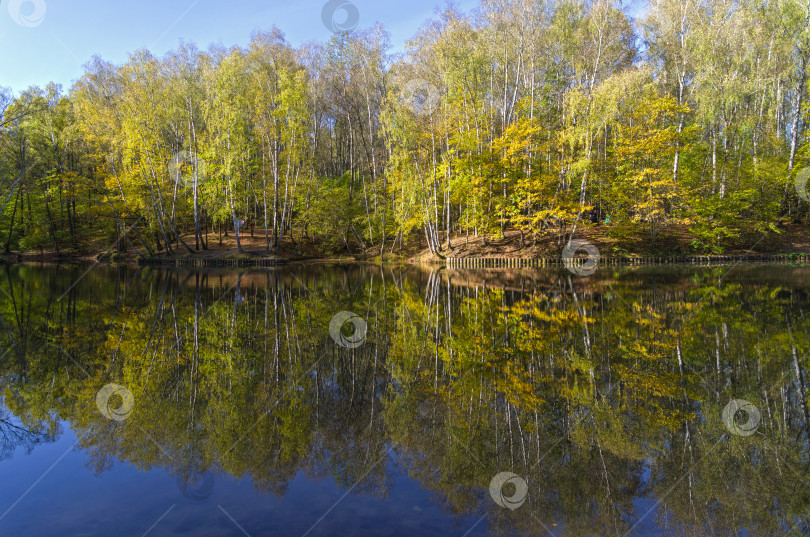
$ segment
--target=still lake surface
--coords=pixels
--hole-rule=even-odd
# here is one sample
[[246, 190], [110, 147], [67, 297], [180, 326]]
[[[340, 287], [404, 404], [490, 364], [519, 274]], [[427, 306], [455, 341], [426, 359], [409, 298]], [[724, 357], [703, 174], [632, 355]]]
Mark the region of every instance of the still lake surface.
[[535, 535], [539, 536], [810, 535], [810, 481], [808, 455], [808, 372], [810, 357], [810, 268], [751, 264], [719, 267], [602, 268], [587, 278], [561, 270], [426, 271], [420, 268], [302, 267], [262, 271], [165, 271], [119, 267], [0, 266], [0, 535], [5, 536], [421, 536]]

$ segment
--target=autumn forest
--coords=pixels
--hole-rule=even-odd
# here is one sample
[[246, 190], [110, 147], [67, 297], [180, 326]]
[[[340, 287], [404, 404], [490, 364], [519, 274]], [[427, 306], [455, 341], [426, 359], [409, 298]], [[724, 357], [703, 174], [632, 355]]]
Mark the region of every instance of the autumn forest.
[[6, 252], [49, 251], [59, 255], [112, 249], [149, 257], [158, 253], [193, 255], [245, 220], [271, 254], [284, 242], [315, 244], [321, 253], [367, 251], [392, 252], [417, 243], [439, 258], [447, 255], [451, 237], [492, 237], [516, 229], [527, 244], [550, 236], [566, 241], [590, 226], [601, 225], [609, 238], [637, 237], [651, 243], [676, 232], [686, 237], [692, 251], [719, 253], [752, 236], [777, 236], [785, 224], [807, 225], [806, 189], [794, 188], [808, 162], [806, 90], [810, 52], [810, 3], [798, 0], [655, 0], [637, 20], [608, 0], [485, 0], [469, 15], [448, 6], [424, 23], [402, 53], [393, 53], [383, 26], [336, 33], [329, 42], [291, 46], [278, 28], [256, 32], [246, 48], [214, 46], [204, 50], [186, 41], [162, 58], [140, 49], [120, 66], [96, 57], [85, 65], [85, 74], [68, 89], [55, 84], [0, 94], [0, 248]]

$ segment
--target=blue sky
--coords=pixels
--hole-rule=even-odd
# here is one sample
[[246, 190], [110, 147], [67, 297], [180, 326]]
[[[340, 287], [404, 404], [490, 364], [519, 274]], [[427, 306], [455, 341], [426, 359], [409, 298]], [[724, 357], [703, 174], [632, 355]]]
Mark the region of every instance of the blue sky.
[[[327, 41], [331, 34], [321, 20], [325, 0], [140, 0], [0, 0], [0, 86], [10, 87], [17, 93], [33, 84], [43, 86], [51, 81], [63, 84], [66, 90], [82, 73], [82, 65], [95, 54], [115, 63], [123, 63], [131, 52], [146, 47], [158, 56], [176, 47], [181, 39], [197, 43], [203, 49], [212, 43], [246, 46], [253, 31], [277, 26], [285, 32], [288, 41], [295, 46], [313, 40]], [[423, 22], [434, 15], [436, 7], [445, 5], [444, 0], [351, 0], [359, 13], [359, 27], [368, 27], [380, 21], [390, 33], [393, 47], [399, 50]], [[478, 0], [455, 0], [459, 9], [467, 13], [478, 5]]]

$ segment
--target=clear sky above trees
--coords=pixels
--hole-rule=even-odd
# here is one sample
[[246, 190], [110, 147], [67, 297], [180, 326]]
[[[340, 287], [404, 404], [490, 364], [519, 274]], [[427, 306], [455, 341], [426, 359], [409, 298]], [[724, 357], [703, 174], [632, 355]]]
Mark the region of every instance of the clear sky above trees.
[[[19, 92], [33, 85], [45, 86], [49, 82], [57, 82], [67, 88], [84, 73], [82, 67], [95, 53], [114, 63], [122, 63], [135, 50], [146, 48], [159, 56], [177, 47], [179, 40], [192, 41], [204, 49], [211, 43], [221, 43], [227, 47], [235, 45], [246, 46], [253, 31], [276, 26], [283, 29], [289, 42], [296, 46], [311, 40], [327, 41], [332, 33], [321, 23], [321, 12], [326, 0], [297, 0], [293, 2], [277, 0], [231, 0], [224, 2], [213, 0], [144, 0], [136, 2], [113, 2], [98, 0], [45, 0], [46, 12], [41, 24], [30, 28], [15, 23], [9, 13], [10, 0], [4, 0], [0, 6], [0, 85]], [[423, 22], [432, 16], [436, 7], [444, 5], [442, 0], [413, 0], [402, 2], [354, 0], [360, 14], [359, 27], [369, 27], [380, 21], [391, 34], [393, 48], [400, 49]], [[476, 0], [456, 0], [455, 4], [460, 10], [467, 11], [479, 4]], [[25, 14], [33, 13], [34, 2], [24, 1], [22, 9]]]

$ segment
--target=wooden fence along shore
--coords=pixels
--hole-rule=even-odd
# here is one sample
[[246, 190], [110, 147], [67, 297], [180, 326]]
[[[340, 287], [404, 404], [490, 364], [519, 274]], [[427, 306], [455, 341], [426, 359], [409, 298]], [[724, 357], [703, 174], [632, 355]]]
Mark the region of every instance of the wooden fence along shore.
[[[677, 264], [698, 265], [721, 265], [740, 262], [799, 263], [807, 263], [810, 259], [810, 254], [782, 254], [778, 255], [762, 254], [752, 254], [740, 256], [687, 256], [665, 257], [600, 257], [598, 266], [637, 266]], [[459, 269], [515, 268], [560, 267], [570, 265], [580, 265], [588, 261], [585, 257], [573, 259], [564, 259], [560, 257], [546, 257], [542, 258], [446, 258], [446, 268]]]

